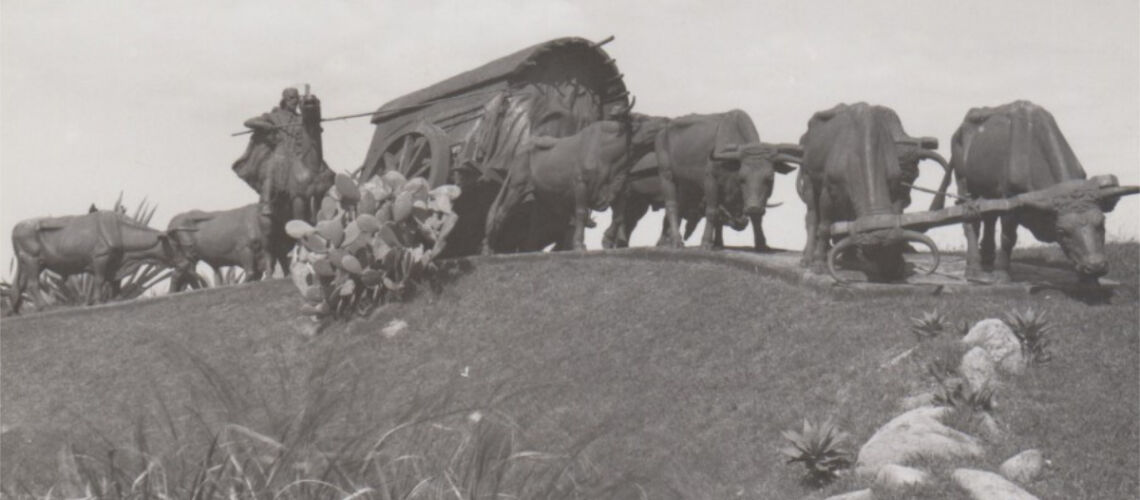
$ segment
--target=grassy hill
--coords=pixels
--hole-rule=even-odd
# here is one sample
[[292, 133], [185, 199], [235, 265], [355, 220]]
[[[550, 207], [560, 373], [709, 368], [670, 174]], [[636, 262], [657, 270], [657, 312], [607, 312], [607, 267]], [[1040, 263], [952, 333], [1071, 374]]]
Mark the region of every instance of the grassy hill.
[[[152, 455], [190, 453], [176, 448], [189, 434], [214, 432], [226, 423], [281, 443], [294, 439], [325, 451], [367, 440], [406, 421], [430, 420], [442, 429], [457, 429], [473, 410], [502, 419], [522, 448], [574, 456], [579, 470], [605, 484], [635, 484], [655, 498], [795, 498], [840, 493], [849, 483], [817, 491], [800, 484], [801, 470], [782, 462], [780, 430], [798, 428], [802, 417], [831, 417], [860, 444], [899, 410], [899, 399], [925, 383], [920, 365], [887, 362], [916, 344], [908, 319], [937, 308], [955, 321], [975, 321], [1033, 307], [1048, 310], [1054, 326], [1051, 361], [998, 389], [996, 417], [1008, 433], [988, 447], [990, 469], [1023, 448], [1040, 447], [1053, 462], [1053, 471], [1027, 489], [1044, 498], [1127, 498], [1137, 493], [1140, 467], [1140, 329], [1137, 322], [1137, 243], [1112, 245], [1113, 278], [1127, 285], [1109, 302], [1092, 306], [1059, 293], [997, 299], [985, 295], [873, 297], [839, 300], [714, 261], [641, 259], [601, 254], [582, 258], [475, 259], [462, 266], [439, 294], [424, 293], [409, 303], [389, 305], [370, 316], [307, 337], [298, 294], [287, 281], [270, 281], [111, 306], [4, 319], [0, 339], [0, 423], [4, 424], [0, 469], [4, 478], [51, 482], [63, 445], [70, 443], [93, 463], [106, 464], [106, 450], [118, 447]], [[1048, 250], [1022, 255], [1045, 262], [1057, 260]], [[397, 332], [383, 330], [397, 320], [408, 325]], [[445, 438], [421, 438], [419, 442], [437, 446]]]

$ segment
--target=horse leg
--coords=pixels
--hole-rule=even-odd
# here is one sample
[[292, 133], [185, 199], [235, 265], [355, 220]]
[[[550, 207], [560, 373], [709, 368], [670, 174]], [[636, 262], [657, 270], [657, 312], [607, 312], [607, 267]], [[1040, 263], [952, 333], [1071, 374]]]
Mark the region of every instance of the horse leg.
[[258, 203], [260, 208], [260, 213], [262, 217], [268, 217], [273, 215], [273, 176], [270, 168], [263, 168], [261, 183], [261, 187], [259, 190], [259, 199]]

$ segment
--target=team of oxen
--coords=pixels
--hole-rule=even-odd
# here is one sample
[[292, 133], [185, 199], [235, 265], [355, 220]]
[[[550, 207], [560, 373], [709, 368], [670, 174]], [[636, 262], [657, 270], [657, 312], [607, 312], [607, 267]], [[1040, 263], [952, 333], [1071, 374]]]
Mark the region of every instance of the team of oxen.
[[[604, 232], [605, 247], [628, 247], [630, 234], [650, 207], [666, 209], [659, 245], [680, 247], [701, 219], [706, 221], [701, 247], [721, 247], [724, 224], [741, 231], [751, 223], [756, 250], [768, 249], [762, 226], [774, 183], [799, 168], [795, 186], [807, 209], [803, 266], [836, 276], [836, 261], [855, 263], [874, 281], [896, 281], [905, 277], [904, 254], [911, 242], [929, 246], [937, 267], [938, 249], [930, 238], [904, 224], [837, 237], [831, 233], [834, 223], [900, 216], [908, 205], [920, 162], [928, 159], [943, 168], [943, 179], [924, 227], [936, 225], [952, 176], [961, 203], [990, 199], [1020, 199], [1025, 193], [1056, 191], [997, 214], [986, 213], [966, 220], [967, 278], [1006, 281], [1018, 225], [1027, 227], [1040, 242], [1058, 242], [1082, 281], [1094, 281], [1108, 271], [1104, 250], [1104, 213], [1112, 210], [1120, 196], [1140, 192], [1140, 187], [1116, 185], [1115, 179], [1091, 185], [1051, 114], [1034, 103], [1019, 101], [997, 107], [971, 109], [953, 137], [950, 162], [938, 155], [936, 138], [909, 136], [893, 109], [864, 103], [842, 104], [814, 114], [798, 144], [762, 142], [752, 120], [743, 111], [665, 118], [631, 113], [632, 104], [566, 138], [534, 137], [510, 165], [500, 192], [485, 217], [484, 253], [495, 253], [505, 220], [522, 207], [541, 210], [544, 217], [530, 217], [525, 242], [511, 250], [538, 251], [553, 242], [558, 249], [581, 249], [591, 210], [613, 209], [612, 225]], [[214, 267], [241, 266], [250, 280], [271, 272], [276, 261], [288, 272], [287, 259], [267, 231], [258, 203], [223, 212], [191, 212], [175, 216], [166, 232], [148, 228], [112, 212], [23, 221], [12, 232], [18, 264], [16, 311], [22, 289], [38, 286], [38, 274], [45, 268], [65, 276], [85, 271], [114, 286], [123, 269], [141, 260], [174, 267], [173, 290], [186, 286], [197, 261]], [[1002, 220], [1000, 252], [996, 252], [995, 221]]]

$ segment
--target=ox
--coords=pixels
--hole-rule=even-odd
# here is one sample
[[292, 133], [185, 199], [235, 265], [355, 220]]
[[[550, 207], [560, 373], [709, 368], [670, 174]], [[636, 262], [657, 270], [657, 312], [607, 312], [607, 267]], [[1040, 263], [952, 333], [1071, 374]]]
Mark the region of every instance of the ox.
[[533, 198], [535, 207], [529, 218], [530, 227], [520, 247], [521, 251], [538, 251], [545, 247], [553, 229], [571, 226], [565, 241], [558, 248], [584, 249], [584, 232], [590, 210], [605, 210], [625, 183], [634, 156], [649, 150], [658, 128], [652, 125], [657, 122], [643, 115], [631, 116], [632, 104], [620, 106], [611, 113], [611, 119], [594, 122], [572, 136], [557, 138], [539, 136], [531, 137], [520, 153], [512, 160], [502, 187], [488, 213], [483, 248], [485, 254], [493, 253], [497, 248], [504, 223], [523, 202]]
[[[605, 248], [628, 248], [630, 236], [640, 220], [651, 207], [655, 211], [664, 207], [664, 200], [658, 168], [656, 153], [649, 153], [641, 157], [631, 169], [627, 189], [621, 193], [614, 203], [614, 214], [611, 224], [605, 232], [602, 243]], [[744, 230], [749, 222], [748, 216], [743, 213], [743, 203], [740, 196], [741, 189], [732, 189], [732, 185], [721, 185], [722, 192], [727, 193], [720, 206], [721, 220], [738, 232]], [[685, 227], [682, 239], [687, 240], [695, 230], [696, 226], [704, 216], [704, 204], [685, 203], [682, 196], [682, 202], [678, 204], [679, 218], [685, 221]], [[668, 224], [663, 224], [657, 246], [665, 246], [669, 240]], [[723, 247], [722, 226], [718, 225], [714, 229], [714, 247]], [[736, 183], [736, 179], [730, 176], [720, 176], [721, 182]]]
[[[200, 261], [206, 262], [215, 272], [215, 283], [221, 283], [220, 268], [226, 266], [239, 266], [245, 271], [245, 281], [259, 280], [264, 273], [272, 273], [274, 262], [266, 237], [260, 212], [260, 204], [255, 203], [229, 210], [207, 212], [196, 210], [179, 214], [173, 217], [168, 225], [168, 231], [177, 233], [178, 243], [191, 265], [186, 268], [178, 270], [171, 279], [171, 291], [180, 291], [188, 285], [194, 285], [196, 280], [192, 279], [193, 267]], [[282, 262], [283, 269], [288, 269], [288, 265]], [[283, 255], [277, 260], [288, 258]]]
[[[100, 290], [106, 282], [114, 294], [119, 294], [119, 282], [122, 272], [143, 263], [156, 263], [182, 270], [189, 265], [170, 232], [162, 232], [143, 225], [117, 212], [97, 211], [85, 215], [41, 218], [22, 221], [14, 227], [12, 235], [13, 245], [18, 264], [16, 288], [13, 303], [13, 312], [18, 314], [22, 300], [22, 293], [31, 285], [36, 306], [43, 307], [39, 276], [42, 270], [50, 270], [65, 278], [73, 274], [87, 272], [92, 274], [96, 291]], [[93, 303], [94, 297], [89, 297], [88, 304]]]
[[[1018, 101], [997, 107], [971, 109], [952, 138], [951, 167], [955, 174], [959, 195], [966, 198], [1003, 198], [1046, 189], [1064, 182], [1086, 179], [1086, 174], [1058, 127], [1052, 115], [1042, 107], [1027, 101]], [[1104, 253], [1104, 213], [1112, 210], [1121, 195], [1135, 194], [1140, 188], [1114, 186], [1093, 190], [1080, 190], [1057, 198], [1034, 202], [1001, 216], [1001, 250], [995, 258], [995, 216], [963, 224], [967, 241], [967, 279], [989, 279], [983, 268], [992, 267], [992, 278], [998, 281], [1009, 281], [1010, 256], [1017, 239], [1017, 226], [1026, 226], [1039, 241], [1059, 243], [1064, 253], [1073, 263], [1081, 282], [1094, 283], [1108, 271], [1108, 263]], [[985, 232], [979, 247], [978, 234], [984, 223]]]
[[[768, 248], [760, 222], [766, 209], [776, 205], [768, 205], [776, 173], [786, 174], [794, 169], [788, 162], [799, 162], [794, 156], [783, 153], [774, 145], [762, 143], [750, 117], [741, 110], [733, 110], [726, 113], [684, 116], [671, 121], [656, 139], [656, 153], [659, 170], [661, 198], [666, 211], [667, 245], [681, 247], [683, 243], [679, 228], [679, 219], [699, 220], [702, 206], [707, 221], [701, 243], [702, 248], [713, 248], [716, 244], [716, 233], [724, 222], [732, 222], [739, 227], [738, 221], [724, 221], [721, 217], [722, 207], [740, 204], [753, 225], [755, 247], [762, 250]], [[614, 211], [620, 228], [626, 214]], [[628, 231], [619, 230], [619, 238], [628, 236]]]
[[899, 214], [910, 203], [909, 186], [918, 175], [917, 164], [922, 159], [933, 159], [946, 169], [942, 192], [949, 183], [949, 171], [946, 161], [931, 149], [937, 148], [937, 140], [932, 138], [913, 139], [904, 132], [897, 114], [889, 108], [859, 103], [850, 105], [841, 104], [831, 109], [816, 113], [809, 121], [808, 130], [801, 138], [804, 154], [796, 189], [808, 207], [805, 219], [807, 238], [801, 264], [820, 272], [824, 262], [835, 277], [835, 256], [855, 244], [870, 265], [867, 274], [870, 279], [878, 281], [900, 280], [906, 272], [902, 255], [909, 241], [920, 242], [930, 247], [937, 263], [938, 251], [933, 241], [918, 232], [896, 229], [857, 234], [842, 241], [829, 251], [831, 223], [881, 215]]

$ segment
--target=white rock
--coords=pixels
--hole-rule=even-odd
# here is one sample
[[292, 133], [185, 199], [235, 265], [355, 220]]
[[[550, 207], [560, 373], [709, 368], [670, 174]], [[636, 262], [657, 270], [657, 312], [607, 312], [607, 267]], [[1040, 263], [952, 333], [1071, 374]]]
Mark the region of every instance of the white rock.
[[1037, 500], [1038, 498], [999, 475], [991, 472], [969, 469], [956, 469], [951, 476], [955, 483], [968, 492], [973, 499], [978, 500]]
[[1039, 477], [1046, 464], [1044, 457], [1041, 451], [1036, 449], [1030, 449], [1022, 452], [1012, 457], [1004, 462], [999, 469], [1002, 475], [1009, 480], [1024, 484], [1030, 482]]
[[873, 492], [869, 489], [863, 489], [828, 497], [824, 500], [874, 500]]
[[992, 318], [981, 321], [974, 325], [962, 341], [967, 344], [984, 348], [991, 358], [1002, 372], [1015, 375], [1019, 375], [1025, 371], [1025, 361], [1022, 354], [1020, 343], [1009, 327], [1001, 320]]
[[875, 485], [876, 489], [886, 491], [894, 491], [904, 489], [908, 487], [920, 485], [927, 483], [930, 477], [927, 472], [909, 467], [895, 464], [888, 464], [881, 467], [875, 477]]
[[959, 367], [959, 371], [969, 384], [970, 388], [976, 391], [987, 385], [992, 385], [996, 379], [996, 370], [994, 362], [986, 350], [980, 346], [975, 346], [968, 351], [963, 357]]
[[940, 421], [951, 409], [943, 407], [920, 407], [897, 416], [879, 429], [860, 449], [855, 469], [856, 473], [863, 476], [874, 476], [882, 466], [889, 464], [903, 464], [908, 460], [920, 455], [933, 458], [976, 457], [984, 455], [984, 449], [978, 439], [944, 425]]
[[391, 339], [398, 335], [407, 328], [408, 324], [407, 322], [399, 319], [393, 319], [382, 328], [381, 332], [384, 337]]

